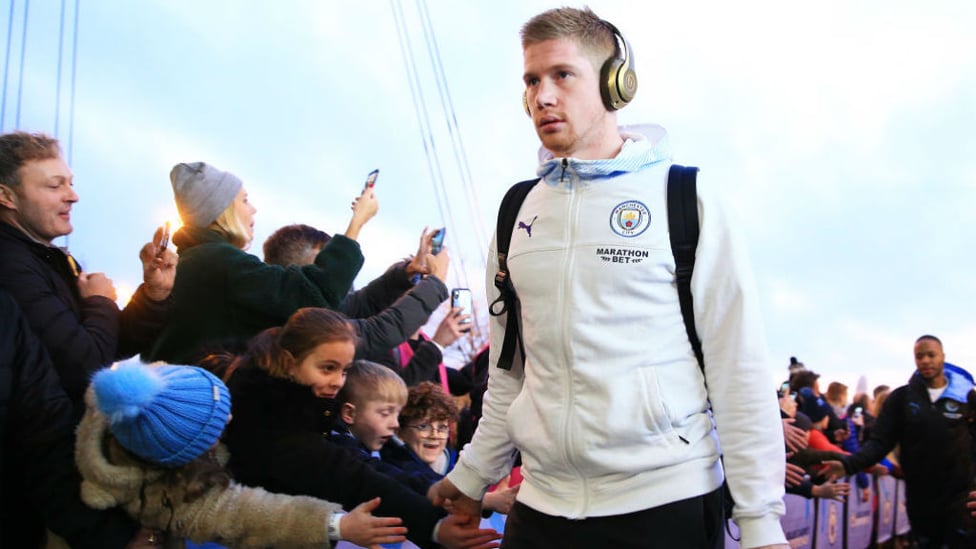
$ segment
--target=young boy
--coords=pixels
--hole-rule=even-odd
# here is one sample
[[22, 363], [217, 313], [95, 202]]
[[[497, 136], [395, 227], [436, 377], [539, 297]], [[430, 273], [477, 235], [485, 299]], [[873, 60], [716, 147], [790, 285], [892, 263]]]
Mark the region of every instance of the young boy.
[[401, 410], [407, 402], [408, 389], [398, 374], [385, 366], [365, 360], [357, 360], [348, 370], [345, 384], [337, 397], [342, 425], [330, 433], [330, 440], [338, 445], [357, 450], [373, 468], [398, 480], [419, 493], [426, 494], [427, 489], [439, 476], [435, 478], [410, 471], [405, 471], [394, 465], [380, 461], [380, 449], [391, 442], [397, 432], [399, 425], [398, 419]]
[[404, 382], [395, 372], [379, 364], [363, 360], [358, 360], [347, 371], [347, 379], [338, 396], [340, 418], [347, 428], [345, 432], [338, 430], [333, 432], [333, 440], [345, 446], [356, 447], [369, 456], [375, 456], [381, 447], [395, 435], [398, 427], [398, 415], [406, 403], [408, 391]]

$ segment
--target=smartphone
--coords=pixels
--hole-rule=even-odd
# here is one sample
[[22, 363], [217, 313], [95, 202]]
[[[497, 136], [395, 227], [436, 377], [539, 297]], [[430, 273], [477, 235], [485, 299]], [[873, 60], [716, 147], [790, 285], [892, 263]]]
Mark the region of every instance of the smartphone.
[[443, 243], [446, 230], [446, 226], [436, 230], [432, 238], [431, 243], [431, 252], [434, 256], [440, 253], [443, 247]]
[[858, 419], [862, 417], [863, 411], [862, 407], [855, 407], [854, 411], [853, 412], [853, 419]]
[[157, 256], [161, 256], [167, 248], [169, 244], [170, 236], [170, 222], [166, 221], [164, 225], [161, 239]]
[[[466, 288], [454, 288], [451, 292], [451, 308], [461, 308], [460, 315], [472, 315], [472, 294], [470, 289]], [[469, 318], [462, 323], [465, 324], [470, 324], [473, 320]], [[467, 330], [462, 330], [466, 332]]]
[[781, 399], [789, 390], [790, 386], [789, 382], [784, 382], [781, 386], [779, 390], [779, 395]]
[[375, 169], [369, 173], [366, 180], [364, 187], [364, 191], [368, 189], [373, 188], [378, 177], [379, 169]]

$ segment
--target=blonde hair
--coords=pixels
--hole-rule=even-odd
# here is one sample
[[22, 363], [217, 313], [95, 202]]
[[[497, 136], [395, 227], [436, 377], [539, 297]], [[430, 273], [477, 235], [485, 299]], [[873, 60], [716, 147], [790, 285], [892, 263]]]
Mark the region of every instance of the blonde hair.
[[235, 203], [236, 199], [211, 223], [210, 228], [219, 233], [233, 245], [243, 250], [247, 248], [251, 241], [248, 235], [247, 228], [236, 213]]
[[546, 41], [557, 39], [570, 39], [583, 49], [598, 73], [606, 61], [617, 53], [617, 39], [608, 24], [587, 7], [580, 9], [564, 7], [548, 10], [535, 16], [525, 23], [520, 32], [523, 51], [527, 47]]
[[357, 360], [347, 371], [346, 381], [337, 398], [340, 403], [350, 403], [357, 407], [370, 402], [390, 402], [402, 406], [406, 404], [408, 395], [408, 390], [404, 381], [397, 373], [383, 365], [365, 360]]

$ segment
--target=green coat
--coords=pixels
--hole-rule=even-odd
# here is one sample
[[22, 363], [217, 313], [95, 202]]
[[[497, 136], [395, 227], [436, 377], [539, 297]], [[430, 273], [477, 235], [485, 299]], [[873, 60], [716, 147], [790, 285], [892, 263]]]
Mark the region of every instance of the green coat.
[[358, 243], [341, 235], [336, 235], [324, 246], [312, 265], [283, 267], [266, 264], [257, 257], [234, 246], [215, 231], [185, 226], [174, 234], [173, 241], [178, 247], [179, 259], [173, 292], [173, 303], [169, 321], [150, 352], [144, 355], [144, 359], [153, 361], [160, 360], [178, 364], [193, 364], [209, 351], [221, 350], [239, 351], [248, 340], [266, 328], [283, 325], [292, 313], [303, 307], [321, 307], [336, 309], [349, 290], [363, 263], [363, 258]]

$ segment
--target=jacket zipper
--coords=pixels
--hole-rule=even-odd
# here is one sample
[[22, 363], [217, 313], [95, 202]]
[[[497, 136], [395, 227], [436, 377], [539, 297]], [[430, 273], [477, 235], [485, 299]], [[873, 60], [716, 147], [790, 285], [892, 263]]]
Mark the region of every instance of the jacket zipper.
[[[567, 463], [575, 472], [580, 483], [582, 494], [575, 515], [582, 516], [589, 503], [589, 484], [586, 477], [582, 473], [573, 459], [575, 443], [571, 419], [574, 409], [573, 375], [572, 359], [573, 355], [570, 341], [569, 318], [566, 310], [569, 299], [567, 292], [567, 288], [572, 285], [565, 280], [572, 276], [572, 269], [574, 262], [574, 249], [575, 233], [568, 232], [567, 254], [564, 260], [563, 272], [566, 273], [560, 293], [561, 311], [563, 342], [564, 362], [566, 369], [566, 378], [567, 411], [564, 417], [563, 434], [565, 458]], [[570, 187], [570, 206], [566, 221], [568, 229], [574, 227], [578, 216], [579, 206], [578, 190], [575, 184]], [[563, 158], [560, 182], [564, 184], [569, 164], [567, 158]], [[570, 172], [570, 178], [575, 180]]]

